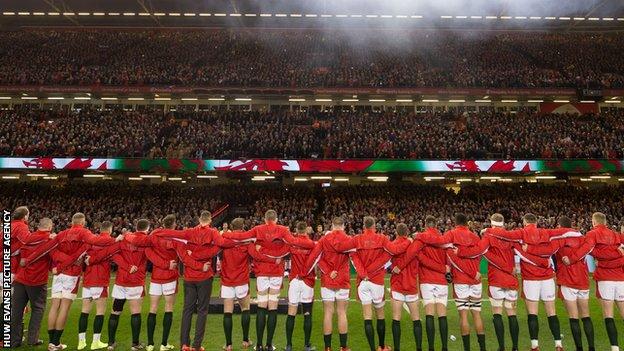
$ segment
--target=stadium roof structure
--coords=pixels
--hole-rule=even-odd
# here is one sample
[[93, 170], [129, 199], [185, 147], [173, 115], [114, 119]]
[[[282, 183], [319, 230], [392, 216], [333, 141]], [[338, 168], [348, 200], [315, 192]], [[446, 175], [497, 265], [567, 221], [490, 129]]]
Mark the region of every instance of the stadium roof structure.
[[173, 0], [3, 0], [0, 10], [0, 28], [7, 29], [25, 26], [110, 26], [133, 27], [216, 27], [233, 26], [254, 27], [357, 28], [404, 27], [449, 29], [462, 28], [530, 30], [620, 30], [624, 28], [624, 2], [617, 0], [460, 0], [434, 1], [396, 0], [381, 1], [365, 0], [318, 1], [300, 0], [213, 0], [207, 1]]

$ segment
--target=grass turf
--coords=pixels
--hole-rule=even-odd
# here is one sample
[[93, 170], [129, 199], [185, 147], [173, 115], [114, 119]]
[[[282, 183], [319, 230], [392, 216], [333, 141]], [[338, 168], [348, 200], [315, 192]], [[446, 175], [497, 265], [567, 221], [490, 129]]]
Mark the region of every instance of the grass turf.
[[[349, 303], [348, 313], [349, 327], [349, 346], [354, 351], [364, 351], [369, 349], [364, 335], [361, 305], [356, 300]], [[203, 345], [207, 351], [221, 350], [225, 342], [222, 325], [222, 315], [209, 314]], [[596, 350], [609, 350], [610, 348], [601, 313], [601, 309], [592, 289], [590, 304], [591, 316], [594, 323]], [[81, 300], [77, 299], [72, 305], [67, 324], [62, 337], [62, 343], [67, 344], [69, 350], [76, 350], [78, 321], [81, 310]], [[463, 350], [458, 321], [458, 314], [453, 302], [449, 300], [448, 311], [449, 336], [455, 336], [455, 341], [449, 340], [449, 350]], [[129, 350], [131, 345], [130, 315], [127, 304], [120, 320], [117, 335], [118, 350]], [[312, 343], [319, 350], [323, 350], [322, 319], [322, 302], [318, 300], [314, 302]], [[484, 299], [482, 314], [484, 322], [488, 350], [497, 350], [498, 345], [493, 328], [489, 301]], [[179, 349], [179, 333], [181, 313], [183, 304], [182, 280], [181, 279], [176, 305], [174, 309], [174, 319], [169, 341]], [[574, 344], [571, 336], [567, 314], [562, 303], [558, 299], [557, 310], [563, 336], [563, 343], [566, 350], [574, 350]], [[539, 339], [542, 350], [555, 349], [545, 314], [541, 306], [539, 315], [540, 327]], [[530, 349], [524, 303], [520, 300], [518, 308], [518, 318], [520, 326], [520, 349]], [[411, 330], [411, 321], [407, 312], [404, 312], [402, 320], [402, 349], [407, 350], [415, 350], [415, 345]], [[301, 350], [303, 346], [303, 316], [297, 315], [293, 340], [294, 350]], [[280, 351], [285, 345], [285, 315], [279, 315], [274, 342]], [[235, 350], [240, 350], [242, 335], [240, 323], [240, 315], [235, 314], [233, 320], [233, 345]], [[141, 338], [141, 342], [147, 343], [146, 321], [149, 308], [149, 299], [145, 298], [143, 304]], [[22, 349], [37, 350], [45, 350], [47, 345], [47, 311], [41, 327], [40, 337], [44, 340], [44, 346], [36, 347], [22, 346]], [[392, 346], [391, 319], [391, 304], [386, 303], [386, 344]], [[157, 351], [161, 340], [163, 302], [162, 299], [157, 321], [155, 339]], [[95, 307], [92, 308], [87, 333], [87, 351], [92, 339], [92, 330]], [[102, 334], [102, 341], [107, 342], [107, 326], [111, 300], [110, 300]], [[250, 339], [255, 341], [255, 316], [251, 316]], [[506, 330], [506, 347], [510, 350], [511, 343], [507, 327], [507, 319], [504, 315], [503, 319]], [[423, 348], [427, 350], [427, 344], [424, 325], [424, 311], [421, 307], [421, 319], [423, 319]], [[213, 286], [213, 296], [219, 296], [220, 288], [219, 280], [215, 279]], [[333, 348], [338, 349], [339, 343], [337, 331], [334, 331], [332, 343]], [[477, 339], [473, 330], [471, 340], [473, 350], [478, 350]], [[281, 298], [286, 297], [288, 282], [285, 278]], [[317, 281], [315, 298], [320, 299], [320, 283]], [[255, 296], [255, 279], [251, 280], [252, 297]], [[436, 350], [440, 349], [439, 335], [436, 333]], [[621, 331], [622, 320], [616, 317], [616, 324]], [[351, 298], [355, 299], [356, 293], [352, 286]], [[486, 282], [484, 281], [484, 296], [486, 296]], [[29, 314], [24, 318], [27, 327]], [[586, 348], [586, 340], [583, 335], [583, 341]]]

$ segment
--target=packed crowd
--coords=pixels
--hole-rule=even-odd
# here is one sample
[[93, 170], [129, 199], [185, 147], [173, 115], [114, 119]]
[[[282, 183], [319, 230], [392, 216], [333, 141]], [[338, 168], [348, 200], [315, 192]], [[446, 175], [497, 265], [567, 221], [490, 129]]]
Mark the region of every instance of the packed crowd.
[[184, 112], [166, 113], [155, 111], [99, 111], [86, 109], [71, 112], [33, 109], [22, 107], [14, 110], [0, 111], [0, 117], [4, 122], [0, 128], [0, 156], [74, 156], [229, 159], [246, 158], [387, 158], [410, 159], [474, 159], [495, 158], [518, 159], [609, 158], [624, 158], [624, 119], [621, 113], [605, 113], [597, 115], [549, 115], [525, 113], [509, 114], [482, 112], [470, 115], [440, 114], [418, 114], [403, 112], [294, 112], [282, 111], [260, 112], [223, 111], [217, 112]]
[[248, 227], [259, 223], [267, 205], [279, 211], [282, 219], [293, 224], [298, 220], [314, 221], [312, 212], [317, 207], [312, 192], [302, 189], [286, 189], [281, 187], [222, 185], [194, 187], [182, 187], [169, 184], [153, 185], [108, 183], [100, 184], [70, 183], [65, 184], [49, 185], [0, 183], [2, 193], [11, 195], [0, 200], [1, 208], [14, 208], [23, 203], [28, 203], [33, 212], [31, 218], [34, 224], [42, 216], [50, 217], [60, 229], [70, 224], [72, 212], [81, 211], [87, 215], [87, 222], [91, 225], [105, 221], [111, 221], [117, 230], [132, 228], [138, 218], [145, 218], [158, 226], [163, 217], [169, 214], [176, 214], [179, 225], [185, 227], [196, 225], [195, 220], [202, 210], [216, 211], [227, 204], [231, 210], [238, 209], [240, 215], [246, 218]]
[[586, 214], [595, 211], [603, 211], [615, 223], [624, 218], [624, 208], [620, 205], [624, 191], [623, 187], [581, 188], [570, 186], [545, 186], [532, 184], [522, 185], [501, 185], [489, 186], [477, 185], [462, 187], [458, 193], [443, 187], [407, 185], [403, 186], [347, 187], [329, 188], [324, 191], [324, 206], [320, 220], [324, 223], [328, 223], [334, 215], [344, 215], [347, 219], [348, 231], [355, 233], [362, 227], [362, 219], [365, 214], [375, 216], [381, 231], [391, 234], [395, 232], [397, 223], [406, 223], [413, 232], [424, 228], [424, 214], [430, 214], [439, 219], [439, 228], [447, 230], [453, 228], [452, 218], [455, 213], [462, 212], [472, 221], [477, 229], [483, 227], [491, 214], [497, 212], [503, 214], [509, 227], [522, 226], [522, 216], [527, 213], [533, 213], [539, 216], [539, 224], [548, 227], [556, 227], [557, 217], [566, 216], [572, 219], [575, 226], [583, 230], [591, 229], [591, 218]]
[[321, 190], [305, 186], [285, 187], [278, 185], [224, 185], [185, 187], [171, 185], [85, 184], [71, 183], [53, 186], [45, 185], [0, 183], [0, 190], [7, 195], [0, 200], [1, 208], [13, 208], [26, 203], [31, 209], [33, 223], [43, 216], [51, 217], [59, 230], [69, 224], [73, 213], [77, 211], [85, 212], [89, 225], [106, 220], [114, 223], [116, 231], [131, 227], [138, 218], [147, 218], [157, 227], [165, 214], [177, 214], [178, 225], [185, 227], [193, 226], [199, 212], [204, 209], [215, 210], [225, 204], [230, 205], [226, 217], [245, 217], [247, 228], [262, 223], [266, 209], [275, 209], [279, 215], [279, 221], [294, 228], [297, 221], [305, 221], [315, 231], [314, 238], [323, 231], [318, 225], [328, 228], [333, 216], [345, 216], [347, 233], [358, 233], [362, 227], [362, 218], [367, 215], [376, 217], [379, 230], [394, 236], [397, 223], [406, 223], [412, 231], [422, 230], [426, 214], [439, 218], [439, 227], [446, 230], [453, 227], [452, 219], [455, 212], [464, 212], [477, 228], [487, 224], [489, 216], [496, 212], [502, 213], [510, 227], [521, 226], [521, 217], [528, 212], [539, 215], [539, 225], [554, 227], [559, 216], [569, 216], [576, 227], [587, 231], [591, 226], [591, 219], [587, 214], [597, 210], [605, 213], [613, 225], [624, 219], [624, 207], [620, 205], [624, 194], [624, 187], [581, 188], [570, 186], [545, 186], [537, 184], [511, 185], [476, 185], [464, 187], [457, 193], [440, 186], [404, 185], [356, 186], [334, 187]]
[[168, 85], [272, 87], [585, 87], [624, 87], [624, 38], [614, 33], [490, 33], [402, 32], [400, 36], [390, 31], [353, 33], [330, 31], [236, 30], [203, 31], [183, 30], [25, 30], [0, 33], [0, 84], [123, 85]]

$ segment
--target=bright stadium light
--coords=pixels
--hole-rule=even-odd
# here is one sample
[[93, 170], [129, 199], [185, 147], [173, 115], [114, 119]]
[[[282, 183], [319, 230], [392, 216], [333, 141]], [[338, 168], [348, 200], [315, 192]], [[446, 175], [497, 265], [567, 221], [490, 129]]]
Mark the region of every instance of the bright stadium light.
[[29, 177], [44, 177], [48, 176], [48, 174], [40, 173], [30, 173], [26, 175]]
[[330, 176], [311, 176], [310, 179], [317, 180], [330, 180], [333, 178]]
[[151, 179], [162, 178], [162, 176], [158, 175], [153, 175], [147, 174], [149, 175], [141, 175], [138, 177], [145, 179]]
[[72, 99], [77, 100], [89, 100], [92, 98], [90, 97], [75, 97]]
[[593, 100], [582, 100], [578, 102], [582, 103], [595, 103], [595, 101]]
[[180, 181], [183, 179], [180, 177], [169, 177], [168, 180], [173, 181]]
[[9, 175], [5, 175], [1, 177], [2, 179], [9, 180], [14, 180], [19, 179], [19, 176]]
[[535, 176], [535, 179], [542, 180], [548, 180], [557, 179], [557, 177], [555, 176], [541, 175], [537, 175], [539, 176]]
[[307, 182], [308, 180], [308, 178], [304, 177], [295, 177], [294, 180], [296, 182]]
[[156, 101], [169, 101], [172, 99], [169, 97], [157, 97], [153, 99]]
[[142, 101], [145, 99], [142, 97], [130, 97], [126, 99], [129, 101]]
[[196, 101], [199, 99], [197, 98], [181, 98], [182, 101]]
[[475, 103], [491, 103], [491, 100], [487, 99], [479, 99], [475, 100]]
[[197, 175], [196, 177], [199, 179], [216, 179], [219, 177], [216, 175]]
[[502, 103], [517, 103], [518, 101], [519, 100], [511, 99], [509, 100], [501, 100]]
[[442, 180], [447, 179], [443, 176], [426, 176], [425, 178], [424, 176], [425, 181], [440, 180]]
[[611, 176], [607, 175], [597, 175], [593, 176], [590, 176], [591, 179], [611, 179]]
[[529, 103], [541, 103], [545, 101], [541, 99], [540, 99], [530, 99], [526, 101]]
[[252, 99], [250, 98], [235, 98], [235, 101], [252, 101]]
[[317, 102], [332, 102], [332, 99], [326, 98], [318, 98], [314, 100]]
[[289, 98], [288, 102], [304, 102], [307, 100], [304, 98]]
[[480, 179], [483, 180], [498, 180], [502, 178], [499, 176], [481, 176]]
[[103, 178], [106, 176], [102, 174], [84, 174], [83, 177], [86, 178]]
[[[225, 101], [225, 98], [221, 97], [218, 97], [214, 98], [208, 98], [209, 101]], [[234, 100], [241, 101], [251, 101], [251, 99], [247, 100], [242, 100], [236, 99]]]
[[367, 101], [372, 102], [384, 102], [387, 100], [383, 99], [370, 99]]
[[617, 104], [621, 103], [621, 100], [608, 100], [603, 102], [613, 104]]
[[423, 99], [422, 102], [429, 103], [436, 103], [440, 101], [437, 99]]
[[101, 97], [101, 100], [110, 101], [115, 101], [119, 99], [116, 97]]
[[349, 178], [343, 177], [337, 177], [333, 179], [336, 182], [348, 182], [349, 180]]
[[39, 98], [35, 97], [27, 96], [22, 96], [21, 99], [24, 100], [36, 100]]
[[0, 100], [10, 100], [11, 98], [12, 97], [4, 96], [0, 96]]
[[64, 97], [49, 97], [46, 99], [51, 100], [64, 100]]
[[571, 101], [567, 100], [553, 100], [553, 102], [558, 103], [568, 103]]
[[410, 103], [414, 101], [411, 99], [396, 99], [396, 102], [401, 103]]
[[342, 99], [343, 102], [358, 102], [359, 100], [360, 99], [349, 98], [347, 99]]
[[449, 103], [465, 103], [465, 100], [463, 99], [453, 99], [449, 100]]

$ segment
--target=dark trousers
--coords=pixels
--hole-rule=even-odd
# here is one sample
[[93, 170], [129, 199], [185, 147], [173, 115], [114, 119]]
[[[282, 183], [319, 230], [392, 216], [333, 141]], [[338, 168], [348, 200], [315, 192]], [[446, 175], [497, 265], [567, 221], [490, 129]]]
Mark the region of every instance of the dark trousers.
[[195, 326], [195, 331], [194, 340], [192, 345], [195, 349], [199, 349], [203, 341], [204, 334], [212, 288], [213, 278], [198, 282], [184, 282], [184, 305], [182, 314], [182, 318], [180, 330], [180, 339], [181, 345], [190, 345], [190, 332], [193, 313], [197, 311], [197, 318]]
[[40, 328], [46, 306], [47, 285], [29, 286], [13, 281], [13, 288], [11, 312], [12, 314], [11, 327], [11, 342], [13, 347], [22, 344], [24, 310], [29, 301], [31, 308], [31, 317], [29, 322], [27, 344], [34, 344], [38, 341]]

